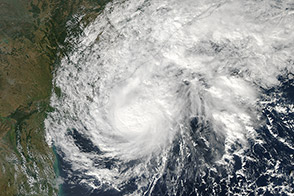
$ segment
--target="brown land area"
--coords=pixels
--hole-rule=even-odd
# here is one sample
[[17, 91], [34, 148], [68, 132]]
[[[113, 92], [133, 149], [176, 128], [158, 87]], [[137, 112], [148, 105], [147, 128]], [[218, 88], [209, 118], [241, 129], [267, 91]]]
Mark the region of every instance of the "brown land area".
[[[69, 32], [81, 34], [81, 27], [91, 21], [101, 10], [106, 1], [78, 0], [0, 0], [0, 195], [6, 196], [19, 195], [56, 195], [58, 191], [55, 183], [56, 175], [53, 167], [55, 159], [54, 153], [45, 141], [44, 120], [47, 112], [51, 110], [49, 105], [49, 101], [52, 91], [52, 74], [59, 61], [71, 47], [71, 43], [65, 43], [65, 38]], [[72, 16], [81, 12], [86, 14], [81, 20], [77, 21]], [[66, 22], [73, 19], [73, 24], [70, 29], [66, 28]]]

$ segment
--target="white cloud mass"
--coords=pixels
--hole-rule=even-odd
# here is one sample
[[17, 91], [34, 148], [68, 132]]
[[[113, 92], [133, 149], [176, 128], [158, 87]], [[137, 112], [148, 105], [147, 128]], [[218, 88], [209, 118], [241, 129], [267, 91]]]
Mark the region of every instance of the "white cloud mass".
[[[294, 73], [293, 59], [294, 27], [294, 10], [276, 9], [272, 7], [272, 1], [237, 1], [157, 0], [130, 0], [110, 2], [95, 21], [85, 28], [82, 36], [75, 38], [77, 43], [76, 48], [61, 63], [56, 72], [54, 82], [62, 91], [61, 99], [53, 93], [50, 104], [57, 110], [50, 113], [46, 121], [48, 143], [53, 143], [64, 152], [65, 160], [70, 161], [74, 170], [84, 171], [86, 176], [91, 176], [87, 183], [99, 189], [100, 185], [95, 185], [91, 180], [95, 179], [119, 190], [125, 182], [134, 177], [139, 177], [137, 194], [141, 194], [143, 188], [161, 176], [174, 141], [179, 138], [197, 150], [197, 146], [188, 134], [191, 130], [190, 121], [196, 117], [198, 124], [207, 124], [210, 128], [210, 133], [217, 136], [202, 138], [210, 149], [223, 143], [223, 152], [216, 150], [215, 160], [222, 164], [223, 158], [242, 150], [246, 149], [248, 138], [255, 138], [255, 128], [263, 123], [260, 119], [262, 89], [269, 89], [279, 84], [278, 76], [287, 77]], [[101, 153], [82, 152], [69, 133], [72, 127], [98, 147]], [[97, 160], [113, 159], [117, 161], [115, 167], [107, 168], [97, 164]], [[133, 166], [126, 165], [131, 161], [137, 161]], [[281, 6], [287, 6], [287, 0]], [[188, 156], [183, 152], [182, 156]]]

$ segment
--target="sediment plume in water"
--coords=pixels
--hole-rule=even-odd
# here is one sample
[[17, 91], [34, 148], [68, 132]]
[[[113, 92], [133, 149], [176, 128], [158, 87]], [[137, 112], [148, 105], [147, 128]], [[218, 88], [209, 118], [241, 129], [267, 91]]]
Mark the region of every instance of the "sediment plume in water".
[[[218, 174], [221, 170], [227, 173], [226, 180], [234, 170], [235, 157], [245, 160], [245, 154], [251, 149], [252, 141], [263, 143], [257, 130], [266, 125], [263, 112], [266, 106], [264, 100], [272, 98], [264, 95], [265, 91], [279, 86], [281, 75], [288, 81], [293, 75], [294, 70], [293, 61], [293, 25], [294, 13], [290, 9], [272, 8], [273, 1], [172, 1], [153, 0], [145, 1], [130, 0], [110, 2], [96, 20], [85, 28], [82, 36], [73, 38], [77, 44], [68, 57], [63, 59], [55, 74], [54, 84], [61, 89], [62, 97], [52, 94], [51, 105], [56, 110], [49, 114], [46, 120], [47, 138], [49, 144], [54, 144], [61, 154], [64, 161], [70, 163], [72, 171], [77, 171], [67, 177], [74, 183], [83, 184], [93, 191], [104, 192], [110, 190], [124, 194], [151, 194], [158, 190], [158, 184], [165, 188], [165, 192], [170, 195], [184, 195], [189, 192], [201, 193], [202, 189], [197, 181], [206, 175], [212, 176], [207, 182], [216, 182]], [[216, 194], [221, 184], [207, 184]], [[253, 177], [240, 169], [240, 175], [247, 179]], [[245, 192], [251, 189], [248, 184], [241, 189]], [[282, 186], [283, 190], [290, 191], [290, 187]], [[293, 6], [285, 1], [284, 7]], [[286, 141], [285, 145], [294, 146]]]

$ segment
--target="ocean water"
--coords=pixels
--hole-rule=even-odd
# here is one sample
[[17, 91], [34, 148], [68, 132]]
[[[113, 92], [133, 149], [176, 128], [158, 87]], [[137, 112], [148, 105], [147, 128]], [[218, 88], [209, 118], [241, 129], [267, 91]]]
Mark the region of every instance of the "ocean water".
[[53, 93], [50, 104], [55, 110], [49, 114], [45, 122], [48, 145], [55, 145], [58, 158], [62, 191], [64, 195], [285, 195], [294, 194], [294, 143], [293, 135], [294, 115], [293, 94], [294, 62], [293, 57], [294, 31], [294, 1], [204, 1], [188, 0], [180, 1], [138, 0], [108, 2], [104, 10], [92, 23], [85, 27], [81, 36], [69, 36], [67, 40], [73, 40], [76, 44], [74, 48], [61, 62], [55, 73], [54, 84], [61, 89], [62, 95], [58, 96]]

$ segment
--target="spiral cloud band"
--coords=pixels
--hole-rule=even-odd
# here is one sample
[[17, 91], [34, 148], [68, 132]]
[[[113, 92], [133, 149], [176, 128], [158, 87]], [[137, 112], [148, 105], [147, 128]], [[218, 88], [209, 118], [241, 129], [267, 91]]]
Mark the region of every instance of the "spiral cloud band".
[[[272, 1], [209, 1], [185, 0], [181, 1], [167, 0], [130, 0], [110, 2], [96, 20], [85, 28], [82, 36], [68, 37], [77, 43], [74, 49], [62, 61], [55, 74], [54, 84], [61, 89], [62, 96], [52, 95], [51, 106], [56, 109], [49, 114], [45, 122], [47, 130], [48, 143], [55, 146], [61, 153], [65, 161], [70, 163], [73, 173], [68, 175], [75, 175], [75, 183], [85, 184], [93, 191], [111, 190], [127, 194], [149, 194], [155, 191], [157, 183], [164, 181], [169, 195], [185, 195], [185, 184], [195, 182], [207, 172], [218, 172], [216, 168], [222, 167], [230, 174], [229, 165], [235, 156], [242, 157], [250, 147], [250, 141], [262, 143], [256, 130], [266, 125], [262, 112], [266, 106], [263, 92], [280, 84], [279, 77], [284, 76], [288, 79], [294, 75], [293, 56], [294, 12], [290, 10], [286, 12], [272, 8]], [[294, 149], [293, 144], [285, 140], [284, 144]], [[191, 189], [197, 192], [201, 189], [194, 184]], [[287, 187], [281, 189], [288, 191]]]

